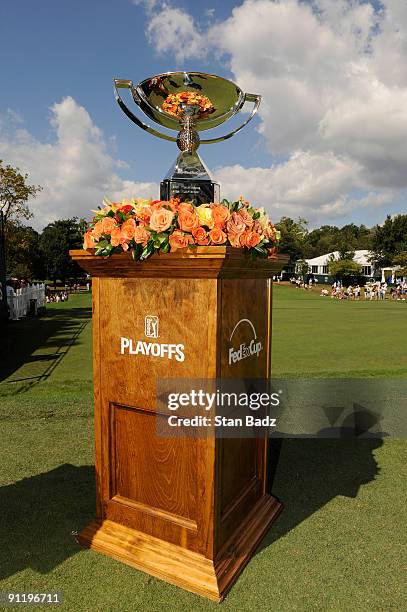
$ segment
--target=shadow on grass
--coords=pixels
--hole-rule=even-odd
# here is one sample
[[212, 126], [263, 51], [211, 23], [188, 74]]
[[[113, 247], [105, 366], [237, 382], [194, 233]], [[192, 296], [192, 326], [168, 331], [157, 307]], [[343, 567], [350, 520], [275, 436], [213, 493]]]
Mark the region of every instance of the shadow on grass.
[[[378, 448], [382, 446], [383, 441], [377, 438], [355, 439], [319, 439], [289, 438], [291, 439], [276, 440], [274, 449], [276, 457], [280, 453], [277, 466], [275, 460], [270, 469], [275, 470], [271, 492], [284, 503], [284, 510], [258, 548], [258, 553], [286, 534], [336, 497], [341, 496], [355, 498], [361, 486], [374, 480], [379, 473], [379, 469], [373, 453]], [[273, 455], [273, 441], [270, 448]]]
[[[65, 308], [48, 309], [46, 317], [33, 319], [25, 319], [7, 324], [2, 331], [3, 335], [0, 362], [0, 381], [8, 379], [18, 370], [24, 366], [23, 370], [9, 382], [18, 383], [24, 383], [19, 392], [27, 391], [40, 382], [46, 380], [63, 359], [71, 347], [76, 343], [78, 338], [91, 319], [91, 308]], [[35, 365], [36, 369], [33, 376], [30, 370], [30, 365]], [[43, 366], [39, 373], [37, 368]], [[34, 354], [40, 348], [41, 352]]]
[[65, 464], [49, 472], [37, 475], [0, 488], [0, 506], [1, 510], [0, 533], [0, 579], [4, 579], [26, 568], [30, 568], [40, 573], [46, 574], [66, 559], [81, 551], [71, 532], [77, 530], [93, 518], [95, 502], [94, 467], [90, 466], [77, 467], [69, 464]]

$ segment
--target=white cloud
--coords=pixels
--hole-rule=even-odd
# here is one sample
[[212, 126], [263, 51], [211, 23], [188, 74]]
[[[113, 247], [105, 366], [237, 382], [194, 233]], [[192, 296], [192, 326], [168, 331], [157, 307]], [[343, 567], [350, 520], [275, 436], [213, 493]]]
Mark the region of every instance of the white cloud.
[[149, 22], [147, 30], [147, 36], [150, 43], [154, 46], [158, 53], [172, 53], [178, 62], [189, 58], [203, 57], [206, 52], [206, 47], [204, 38], [197, 28], [192, 17], [180, 9], [168, 6], [164, 6], [158, 12], [154, 13]]
[[[392, 197], [399, 200], [407, 185], [407, 2], [403, 0], [383, 0], [382, 8], [361, 0], [312, 0], [306, 3], [295, 0], [247, 0], [233, 9], [229, 18], [207, 27], [206, 31], [199, 29], [187, 12], [176, 9], [180, 23], [183, 18], [188, 25], [188, 36], [193, 44], [183, 46], [182, 59], [199, 56], [202, 51], [202, 38], [206, 39], [206, 46], [221, 56], [237, 82], [245, 91], [262, 94], [259, 129], [270, 155], [289, 159], [278, 166], [238, 170], [255, 194], [259, 192], [258, 177], [266, 185], [275, 210], [284, 207], [285, 213], [307, 210], [310, 217], [332, 214], [345, 214], [351, 209], [390, 204]], [[177, 55], [177, 37], [163, 28], [158, 36], [150, 40], [157, 50]], [[236, 174], [233, 167], [220, 171], [226, 183]], [[156, 9], [149, 24], [163, 17], [163, 13]], [[312, 175], [306, 179], [305, 174], [312, 164]], [[355, 198], [353, 194], [355, 189], [362, 193]]]
[[116, 173], [116, 169], [124, 164], [118, 160], [115, 160], [109, 152], [102, 132], [93, 122], [87, 111], [75, 102], [74, 98], [68, 97], [52, 106], [50, 122], [56, 140], [52, 143], [42, 142], [33, 138], [21, 125], [21, 120], [11, 125], [11, 129], [6, 130], [6, 122], [0, 122], [0, 158], [28, 173], [30, 183], [42, 185], [44, 189], [36, 198], [30, 201], [30, 208], [34, 213], [33, 226], [40, 229], [48, 223], [60, 218], [86, 215], [89, 209], [95, 208], [105, 196], [115, 199], [139, 195], [154, 196], [158, 193], [158, 185], [151, 183], [140, 183], [124, 180]]
[[[365, 204], [357, 198], [351, 198], [347, 192], [359, 190], [365, 186], [360, 174], [360, 165], [348, 158], [339, 158], [332, 154], [315, 154], [300, 151], [293, 154], [286, 163], [272, 166], [268, 168], [244, 168], [239, 165], [220, 168], [216, 173], [216, 178], [222, 183], [222, 192], [225, 197], [234, 197], [241, 192], [257, 206], [264, 206], [271, 213], [275, 220], [282, 216], [304, 216], [313, 223], [323, 222], [324, 217], [334, 218], [348, 213], [359, 205]], [[372, 199], [377, 194], [371, 193], [368, 198]]]

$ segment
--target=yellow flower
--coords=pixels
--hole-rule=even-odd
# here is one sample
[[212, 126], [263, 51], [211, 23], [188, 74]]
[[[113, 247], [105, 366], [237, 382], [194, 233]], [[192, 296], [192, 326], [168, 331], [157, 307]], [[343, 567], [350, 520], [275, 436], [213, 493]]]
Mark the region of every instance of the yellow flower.
[[198, 215], [200, 224], [202, 226], [204, 225], [211, 229], [214, 227], [214, 222], [212, 216], [212, 210], [209, 206], [205, 204], [202, 204], [196, 208], [196, 211]]
[[257, 219], [262, 228], [265, 229], [268, 225], [270, 221], [268, 216], [263, 207], [261, 208], [255, 209], [255, 212], [260, 213], [260, 217]]

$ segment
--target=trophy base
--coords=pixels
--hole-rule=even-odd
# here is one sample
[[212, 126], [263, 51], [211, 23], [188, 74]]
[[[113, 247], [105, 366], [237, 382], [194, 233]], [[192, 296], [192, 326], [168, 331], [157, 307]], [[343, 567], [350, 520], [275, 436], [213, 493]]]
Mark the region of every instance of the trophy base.
[[204, 203], [208, 203], [212, 202], [217, 203], [220, 201], [220, 188], [219, 184], [209, 180], [174, 179], [166, 179], [160, 182], [160, 200], [168, 200], [172, 198], [178, 198], [182, 201], [188, 201], [198, 205]]

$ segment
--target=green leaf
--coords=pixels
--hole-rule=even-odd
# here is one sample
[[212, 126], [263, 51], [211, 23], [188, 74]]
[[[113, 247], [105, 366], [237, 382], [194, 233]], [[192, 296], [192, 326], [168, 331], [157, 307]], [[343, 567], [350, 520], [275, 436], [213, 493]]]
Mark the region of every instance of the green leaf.
[[153, 241], [150, 240], [147, 244], [145, 248], [143, 250], [141, 254], [140, 259], [143, 260], [147, 258], [153, 253], [155, 249]]
[[170, 245], [168, 241], [161, 246], [161, 251], [164, 253], [168, 253], [170, 250]]
[[158, 234], [157, 233], [156, 238], [160, 243], [161, 244], [168, 240], [168, 234], [164, 232], [162, 232]]

